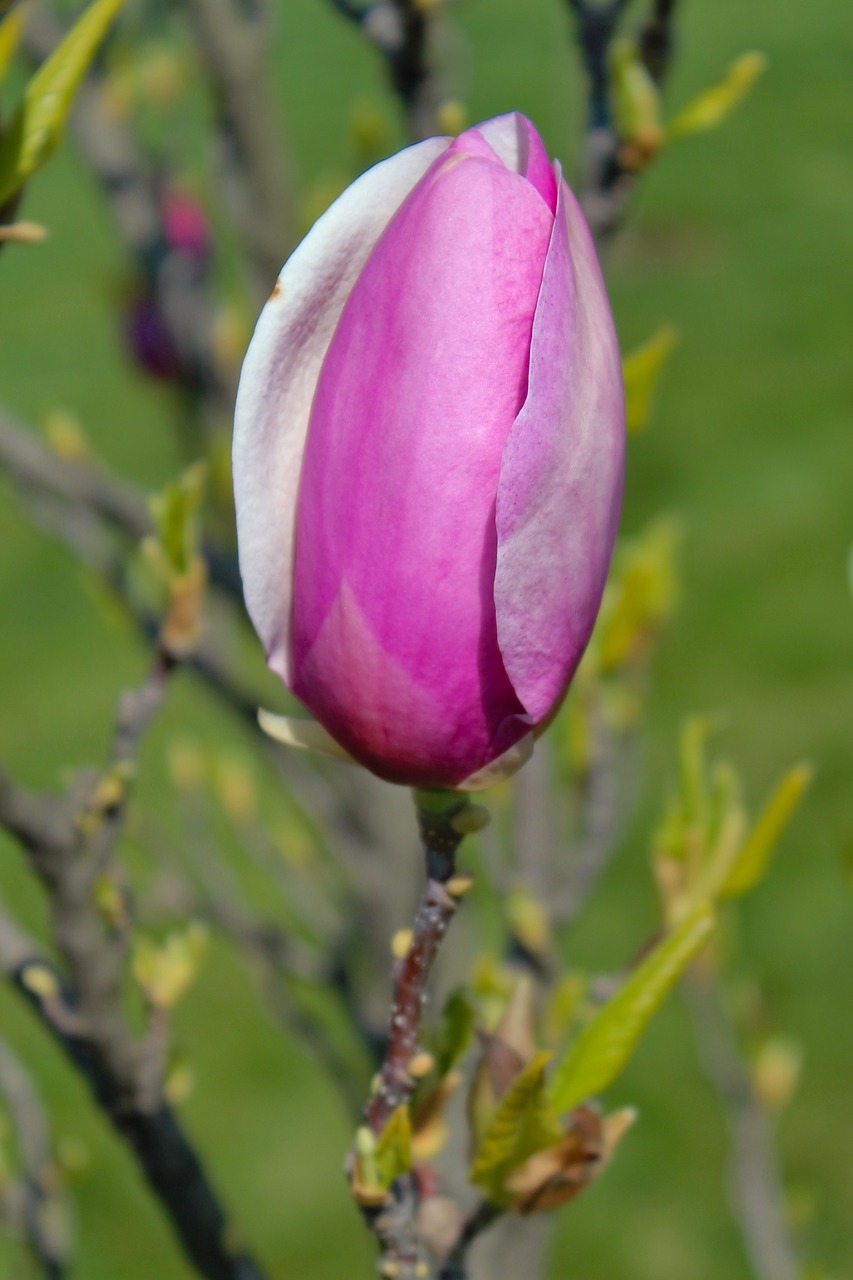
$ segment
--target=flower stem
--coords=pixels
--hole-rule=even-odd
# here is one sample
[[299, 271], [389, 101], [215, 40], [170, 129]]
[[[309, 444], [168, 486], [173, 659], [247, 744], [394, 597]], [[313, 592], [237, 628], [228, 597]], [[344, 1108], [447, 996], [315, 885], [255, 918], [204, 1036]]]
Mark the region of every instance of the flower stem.
[[408, 1067], [420, 1050], [421, 1020], [428, 979], [443, 937], [457, 908], [459, 899], [472, 883], [469, 876], [456, 875], [456, 853], [465, 834], [482, 824], [479, 810], [464, 796], [451, 792], [418, 790], [414, 794], [426, 870], [424, 888], [414, 921], [408, 948], [395, 967], [388, 1044], [376, 1087], [365, 1108], [365, 1118], [372, 1131], [379, 1137], [396, 1109], [408, 1101], [417, 1082]]

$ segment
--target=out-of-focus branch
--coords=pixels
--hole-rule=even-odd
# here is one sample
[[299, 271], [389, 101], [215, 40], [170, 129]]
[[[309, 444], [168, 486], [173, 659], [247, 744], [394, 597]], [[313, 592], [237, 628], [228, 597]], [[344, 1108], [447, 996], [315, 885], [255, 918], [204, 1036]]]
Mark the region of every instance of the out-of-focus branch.
[[491, 1226], [500, 1214], [500, 1209], [484, 1201], [477, 1204], [464, 1220], [456, 1240], [438, 1276], [438, 1280], [467, 1280], [468, 1273], [467, 1260], [468, 1252], [481, 1233]]
[[400, 101], [407, 132], [413, 141], [433, 136], [440, 131], [436, 117], [440, 102], [436, 73], [430, 62], [430, 39], [432, 18], [426, 5], [418, 4], [416, 0], [379, 0], [363, 5], [355, 4], [350, 0], [330, 0], [334, 8], [357, 26], [367, 41], [375, 47], [384, 60], [390, 84]]
[[757, 1280], [795, 1280], [801, 1273], [784, 1221], [781, 1179], [768, 1119], [755, 1094], [732, 1029], [722, 1005], [719, 989], [713, 977], [696, 977], [687, 987], [696, 1037], [704, 1069], [726, 1108], [731, 1132], [730, 1193], [733, 1208], [740, 1224], [748, 1254]]
[[[214, 308], [206, 264], [170, 243], [164, 228], [160, 200], [161, 176], [141, 153], [129, 131], [103, 108], [103, 76], [93, 67], [80, 90], [72, 116], [72, 127], [90, 168], [106, 196], [123, 239], [131, 251], [165, 329], [178, 366], [177, 378], [198, 402], [209, 428], [230, 417], [236, 388], [237, 370], [223, 367], [216, 355], [214, 336]], [[34, 3], [29, 7], [25, 38], [26, 49], [38, 62], [49, 56], [64, 35], [66, 29], [44, 5]]]
[[[587, 105], [588, 121], [584, 141], [580, 201], [600, 253], [623, 220], [639, 176], [637, 169], [624, 164], [624, 148], [614, 123], [611, 96], [612, 91], [610, 57], [614, 37], [627, 5], [627, 0], [605, 0], [604, 4], [590, 0], [566, 0], [574, 19], [577, 42], [588, 80]], [[677, 0], [652, 0], [650, 12], [638, 31], [637, 42], [641, 61], [656, 86], [660, 86], [668, 69], [673, 45], [673, 24]]]
[[63, 1280], [69, 1260], [69, 1242], [62, 1224], [62, 1214], [67, 1207], [52, 1171], [52, 1160], [47, 1128], [41, 1105], [28, 1074], [8, 1044], [0, 1038], [0, 1093], [4, 1097], [16, 1131], [17, 1147], [23, 1176], [19, 1190], [19, 1212], [21, 1229], [47, 1280]]
[[592, 705], [589, 710], [590, 761], [584, 777], [580, 781], [580, 834], [561, 870], [549, 901], [553, 921], [559, 925], [569, 924], [577, 918], [607, 869], [615, 848], [618, 830], [627, 806], [625, 791], [630, 791], [630, 742], [617, 742], [608, 729], [600, 706]]
[[17, 484], [87, 508], [134, 541], [139, 541], [151, 531], [151, 519], [143, 497], [129, 484], [90, 461], [80, 462], [67, 459], [44, 443], [35, 432], [15, 422], [9, 414], [0, 409], [0, 466]]
[[[456, 876], [456, 854], [467, 827], [466, 819], [471, 812], [467, 798], [449, 793], [414, 793], [425, 862], [425, 882], [406, 950], [395, 966], [386, 1053], [363, 1114], [370, 1131], [378, 1139], [396, 1111], [410, 1102], [420, 1074], [419, 1061], [422, 1012], [431, 970], [449, 924], [456, 912], [459, 897], [471, 887], [471, 878]], [[381, 1203], [362, 1203], [363, 1214], [381, 1249], [380, 1272], [400, 1280], [417, 1280], [430, 1274], [430, 1266], [417, 1221], [420, 1191], [412, 1172], [395, 1179]], [[426, 1054], [426, 1067], [429, 1071], [432, 1062]], [[357, 1181], [353, 1187], [358, 1198]]]
[[231, 0], [187, 0], [186, 8], [213, 95], [222, 154], [224, 194], [243, 248], [251, 263], [253, 292], [259, 303], [265, 300], [295, 239], [292, 188], [279, 112], [273, 102], [266, 58], [269, 41], [268, 15], [256, 5], [250, 6]]
[[138, 743], [162, 702], [175, 658], [158, 646], [150, 672], [139, 688], [121, 696], [109, 760], [103, 771], [81, 775], [65, 796], [36, 796], [18, 785], [0, 768], [0, 821], [23, 845], [49, 896], [53, 937], [67, 973], [62, 974], [42, 959], [13, 922], [0, 919], [0, 956], [5, 972], [29, 999], [70, 1058], [84, 1074], [100, 1106], [135, 1153], [151, 1187], [160, 1198], [190, 1259], [208, 1280], [261, 1280], [254, 1263], [233, 1246], [225, 1217], [195, 1153], [163, 1097], [161, 1069], [149, 1059], [160, 1045], [136, 1040], [127, 1026], [122, 1006], [122, 982], [129, 941], [125, 912], [106, 912], [99, 903], [98, 887], [106, 878], [121, 883], [112, 855], [123, 825]]
[[668, 70], [674, 47], [674, 22], [677, 0], [654, 0], [651, 10], [640, 28], [638, 35], [638, 44], [641, 58], [653, 81], [657, 84], [661, 84]]

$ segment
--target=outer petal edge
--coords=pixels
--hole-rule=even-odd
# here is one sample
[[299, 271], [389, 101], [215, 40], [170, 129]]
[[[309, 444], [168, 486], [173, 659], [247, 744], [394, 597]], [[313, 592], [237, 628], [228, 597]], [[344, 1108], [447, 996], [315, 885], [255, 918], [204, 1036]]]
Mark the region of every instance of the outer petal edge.
[[581, 211], [558, 171], [559, 201], [533, 328], [528, 396], [506, 440], [495, 508], [498, 542], [495, 593], [498, 639], [508, 675], [533, 722], [542, 720], [561, 698], [589, 640], [606, 579], [620, 512], [624, 463], [624, 399], [618, 343], [593, 243]]
[[258, 713], [258, 721], [261, 728], [272, 739], [284, 745], [300, 749], [316, 750], [350, 763], [355, 763], [353, 757], [315, 720], [305, 717], [290, 717], [272, 713], [260, 707]]
[[296, 510], [301, 465], [314, 392], [325, 354], [351, 288], [388, 221], [433, 162], [448, 146], [451, 139], [435, 138], [412, 146], [367, 171], [332, 205], [291, 255], [259, 320], [243, 366], [235, 411], [233, 464], [240, 564], [247, 608], [267, 653], [269, 665], [289, 684], [291, 680], [289, 648]]

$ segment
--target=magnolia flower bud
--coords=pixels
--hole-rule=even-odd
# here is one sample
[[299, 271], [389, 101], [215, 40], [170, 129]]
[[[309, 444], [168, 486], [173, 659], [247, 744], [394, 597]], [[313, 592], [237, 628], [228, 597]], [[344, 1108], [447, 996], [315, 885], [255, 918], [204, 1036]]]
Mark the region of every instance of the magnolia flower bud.
[[602, 595], [620, 509], [624, 454], [624, 402], [618, 345], [594, 248], [579, 207], [529, 120], [513, 114], [485, 122], [454, 139], [434, 138], [408, 148], [365, 173], [333, 204], [290, 258], [259, 321], [242, 373], [236, 412], [234, 474], [240, 555], [247, 604], [273, 669], [347, 753], [383, 778], [420, 787], [476, 787], [503, 756], [516, 763], [527, 757], [533, 734], [557, 709], [588, 641]]

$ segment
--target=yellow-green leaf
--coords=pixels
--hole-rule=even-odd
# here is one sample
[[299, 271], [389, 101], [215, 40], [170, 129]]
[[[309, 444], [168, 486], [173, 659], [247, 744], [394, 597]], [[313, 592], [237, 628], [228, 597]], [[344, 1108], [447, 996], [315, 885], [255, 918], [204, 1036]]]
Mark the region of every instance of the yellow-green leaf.
[[475, 1009], [471, 998], [465, 987], [457, 987], [449, 996], [442, 1011], [440, 1019], [429, 1041], [429, 1047], [436, 1061], [436, 1074], [443, 1079], [467, 1051], [473, 1039], [475, 1027]]
[[545, 1068], [552, 1056], [549, 1052], [539, 1052], [516, 1078], [502, 1098], [487, 1127], [470, 1171], [470, 1180], [482, 1188], [491, 1199], [501, 1199], [504, 1177], [532, 1155], [560, 1141], [564, 1135], [551, 1100], [545, 1076]]
[[23, 30], [23, 7], [18, 7], [4, 17], [0, 17], [0, 79], [2, 79], [19, 46]]
[[159, 554], [166, 577], [187, 574], [195, 558], [198, 540], [198, 514], [206, 478], [206, 467], [203, 462], [191, 465], [176, 479], [167, 483], [162, 492], [151, 497], [148, 504], [156, 527], [156, 550]]
[[186, 929], [171, 933], [160, 944], [141, 934], [137, 939], [133, 950], [132, 967], [134, 976], [150, 1004], [157, 1009], [170, 1009], [184, 993], [195, 978], [207, 948], [208, 932], [204, 925], [192, 921]]
[[729, 68], [721, 80], [698, 95], [668, 123], [667, 132], [670, 139], [676, 139], [700, 132], [710, 131], [725, 121], [766, 68], [768, 59], [762, 52], [750, 52], [739, 57]]
[[375, 1153], [375, 1163], [382, 1188], [387, 1189], [396, 1178], [409, 1171], [412, 1166], [412, 1137], [411, 1122], [407, 1106], [401, 1105], [392, 1114], [377, 1142]]
[[720, 891], [721, 898], [734, 898], [742, 895], [754, 887], [764, 875], [775, 847], [804, 791], [811, 781], [813, 770], [809, 764], [801, 763], [790, 770], [773, 793], [740, 850]]
[[612, 999], [604, 1005], [571, 1045], [566, 1056], [556, 1070], [551, 1087], [554, 1106], [560, 1111], [566, 1110], [601, 1092], [622, 1072], [647, 1024], [687, 965], [708, 939], [714, 925], [714, 916], [710, 904], [702, 903], [639, 965]]
[[677, 332], [672, 325], [663, 325], [647, 341], [624, 357], [622, 363], [626, 402], [626, 425], [629, 433], [640, 432], [647, 425], [660, 375], [678, 340]]
[[0, 143], [0, 202], [4, 202], [18, 191], [31, 175], [49, 159], [59, 142], [77, 90], [109, 29], [125, 0], [94, 0], [78, 21], [30, 80], [22, 101]]
[[658, 151], [664, 139], [664, 135], [660, 120], [660, 95], [657, 87], [641, 59], [636, 43], [629, 39], [621, 39], [614, 42], [611, 49], [610, 64], [614, 117], [618, 136], [626, 146], [627, 154], [623, 153], [620, 158], [627, 167], [639, 169]]

